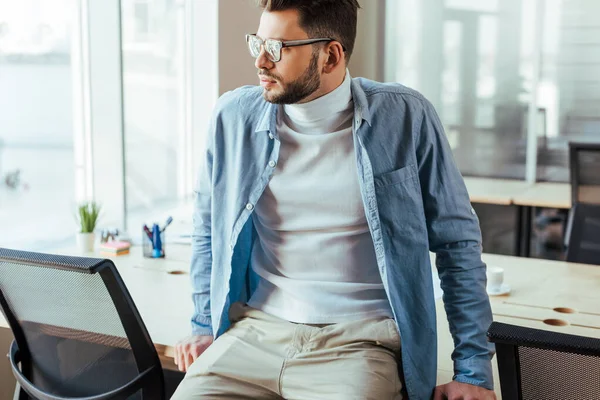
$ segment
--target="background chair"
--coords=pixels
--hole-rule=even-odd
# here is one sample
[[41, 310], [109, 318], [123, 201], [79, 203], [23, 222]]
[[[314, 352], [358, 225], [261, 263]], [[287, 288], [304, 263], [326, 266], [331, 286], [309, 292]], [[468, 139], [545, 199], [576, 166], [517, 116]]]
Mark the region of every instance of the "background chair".
[[516, 326], [493, 321], [488, 331], [488, 339], [496, 345], [501, 391], [503, 400], [561, 400], [565, 399], [592, 400], [600, 399], [600, 339], [590, 338]]
[[600, 205], [596, 205], [580, 203], [575, 205], [572, 210], [573, 218], [567, 254], [567, 261], [572, 262], [592, 264], [600, 265]]
[[571, 190], [571, 198], [572, 208], [569, 212], [564, 234], [564, 243], [568, 248], [573, 223], [574, 213], [574, 208], [579, 204], [593, 204], [600, 205], [600, 172], [600, 143], [578, 142], [569, 142], [569, 166]]
[[18, 399], [68, 399], [84, 397], [88, 400], [113, 399], [164, 399], [164, 380], [160, 362], [152, 341], [130, 296], [112, 261], [102, 259], [60, 256], [11, 250], [0, 248], [0, 306], [15, 336], [9, 356], [14, 374], [21, 388]]
[[569, 142], [569, 149], [570, 177], [572, 195], [572, 201], [573, 205], [583, 203], [600, 205], [600, 143], [591, 143]]

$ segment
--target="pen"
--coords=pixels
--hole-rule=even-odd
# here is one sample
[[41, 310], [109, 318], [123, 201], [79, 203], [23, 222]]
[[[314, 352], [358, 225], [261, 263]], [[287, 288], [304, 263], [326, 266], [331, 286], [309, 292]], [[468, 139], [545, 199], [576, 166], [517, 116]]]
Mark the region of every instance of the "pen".
[[164, 232], [167, 227], [171, 224], [173, 220], [172, 216], [169, 216], [166, 222], [164, 227], [160, 230], [162, 234], [163, 231]]
[[145, 223], [143, 226], [143, 229], [145, 233], [146, 233], [148, 237], [151, 242], [153, 241], [153, 235], [151, 231], [149, 229]]
[[152, 231], [153, 241], [153, 256], [157, 258], [162, 256], [162, 244], [160, 236], [160, 230], [158, 224], [154, 223]]

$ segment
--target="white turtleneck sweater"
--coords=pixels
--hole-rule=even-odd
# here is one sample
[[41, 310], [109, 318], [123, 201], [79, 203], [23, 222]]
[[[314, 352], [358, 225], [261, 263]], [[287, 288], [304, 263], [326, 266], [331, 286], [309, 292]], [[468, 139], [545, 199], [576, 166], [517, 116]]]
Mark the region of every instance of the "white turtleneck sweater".
[[328, 94], [308, 103], [282, 106], [278, 111], [277, 129], [281, 142], [280, 156], [273, 176], [257, 205], [253, 217], [258, 236], [252, 251], [251, 266], [259, 277], [258, 286], [248, 304], [267, 313], [292, 322], [317, 324], [340, 322], [384, 315], [391, 317], [392, 313], [379, 273], [373, 243], [366, 220], [359, 186], [352, 131], [354, 108], [351, 93], [351, 77], [347, 71], [345, 81], [336, 89]]

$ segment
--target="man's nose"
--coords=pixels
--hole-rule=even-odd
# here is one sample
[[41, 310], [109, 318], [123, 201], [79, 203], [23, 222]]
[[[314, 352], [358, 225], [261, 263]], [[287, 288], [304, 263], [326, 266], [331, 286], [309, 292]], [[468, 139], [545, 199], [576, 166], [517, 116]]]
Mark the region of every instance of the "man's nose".
[[269, 60], [267, 53], [264, 49], [264, 47], [261, 47], [261, 52], [255, 61], [255, 67], [258, 69], [270, 69], [274, 67], [274, 63], [273, 62]]

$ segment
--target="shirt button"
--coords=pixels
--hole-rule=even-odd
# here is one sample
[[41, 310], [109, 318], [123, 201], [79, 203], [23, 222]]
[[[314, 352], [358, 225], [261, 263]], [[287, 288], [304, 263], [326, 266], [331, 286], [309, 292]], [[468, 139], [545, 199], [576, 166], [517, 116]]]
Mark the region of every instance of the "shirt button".
[[471, 212], [474, 216], [476, 214], [475, 210], [472, 208], [471, 207]]
[[270, 166], [268, 167], [274, 168], [276, 165], [275, 161], [271, 161], [273, 160], [269, 161], [268, 165]]
[[274, 135], [271, 133], [269, 133], [269, 137], [270, 139], [274, 139]]
[[249, 202], [246, 206], [246, 209], [250, 211], [252, 211], [254, 209], [254, 205], [250, 203]]
[[230, 250], [233, 250], [234, 247], [231, 243], [229, 246]]

